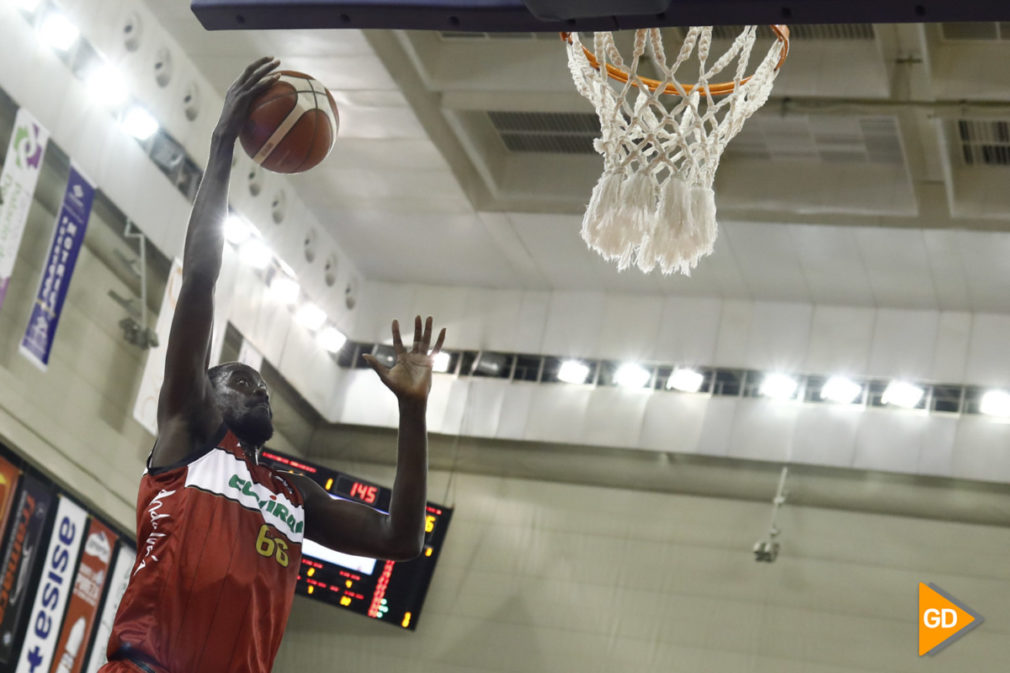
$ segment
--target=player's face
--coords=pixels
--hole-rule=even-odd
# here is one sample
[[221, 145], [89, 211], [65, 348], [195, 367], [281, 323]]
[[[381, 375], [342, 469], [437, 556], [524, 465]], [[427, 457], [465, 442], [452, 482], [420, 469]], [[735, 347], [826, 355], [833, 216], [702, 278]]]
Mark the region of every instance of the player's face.
[[214, 388], [217, 402], [225, 422], [235, 435], [244, 442], [258, 447], [263, 444], [273, 435], [272, 415], [267, 388], [260, 374], [254, 369], [246, 365], [237, 364], [221, 378], [219, 384]]

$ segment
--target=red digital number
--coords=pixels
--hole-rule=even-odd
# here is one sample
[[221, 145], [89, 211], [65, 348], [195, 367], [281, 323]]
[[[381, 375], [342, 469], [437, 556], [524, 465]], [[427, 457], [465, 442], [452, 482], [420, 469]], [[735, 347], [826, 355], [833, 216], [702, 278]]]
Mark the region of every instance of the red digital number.
[[356, 497], [369, 504], [373, 504], [375, 502], [377, 495], [377, 486], [369, 486], [358, 482], [354, 482], [350, 490], [350, 494], [352, 497]]

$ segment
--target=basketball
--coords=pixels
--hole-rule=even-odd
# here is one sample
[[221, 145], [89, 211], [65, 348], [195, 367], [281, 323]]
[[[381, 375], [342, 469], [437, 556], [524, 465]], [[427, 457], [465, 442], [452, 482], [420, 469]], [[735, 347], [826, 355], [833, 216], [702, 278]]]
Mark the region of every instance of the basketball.
[[338, 111], [332, 95], [319, 81], [303, 73], [285, 70], [279, 72], [279, 79], [251, 103], [247, 120], [240, 134], [240, 141], [244, 149], [256, 163], [271, 171], [279, 173], [299, 173], [315, 167], [329, 154], [335, 140], [339, 125]]

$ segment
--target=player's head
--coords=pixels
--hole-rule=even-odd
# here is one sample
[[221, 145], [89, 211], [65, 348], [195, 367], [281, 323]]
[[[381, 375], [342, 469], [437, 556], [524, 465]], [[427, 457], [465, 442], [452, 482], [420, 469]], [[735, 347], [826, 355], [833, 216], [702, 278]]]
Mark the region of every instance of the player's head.
[[213, 367], [207, 371], [212, 387], [214, 400], [228, 428], [243, 442], [258, 447], [263, 445], [273, 434], [272, 415], [267, 388], [262, 376], [254, 368], [239, 362], [230, 362]]

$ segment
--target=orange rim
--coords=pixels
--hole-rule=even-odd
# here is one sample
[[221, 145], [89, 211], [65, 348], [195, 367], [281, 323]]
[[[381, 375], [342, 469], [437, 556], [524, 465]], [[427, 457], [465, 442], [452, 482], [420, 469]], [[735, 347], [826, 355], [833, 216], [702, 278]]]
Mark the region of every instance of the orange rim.
[[[770, 25], [771, 29], [775, 34], [777, 40], [783, 44], [783, 49], [774, 70], [779, 70], [786, 60], [789, 50], [789, 29], [787, 25]], [[735, 91], [737, 83], [733, 81], [711, 84], [707, 87], [712, 95], [725, 95]], [[608, 77], [623, 83], [627, 83], [630, 76], [629, 72], [609, 63], [605, 65]], [[594, 53], [584, 45], [581, 46], [592, 68], [600, 71], [600, 65]], [[662, 84], [659, 80], [643, 77], [638, 77], [650, 91], [654, 91]], [[680, 91], [671, 84], [667, 84], [661, 93], [665, 95], [681, 95]], [[572, 44], [571, 32], [560, 32], [561, 39]], [[689, 94], [693, 92], [697, 85], [682, 85], [682, 89]], [[750, 80], [752, 75], [740, 80], [739, 85], [744, 84]], [[639, 86], [638, 81], [631, 81], [632, 86]]]

